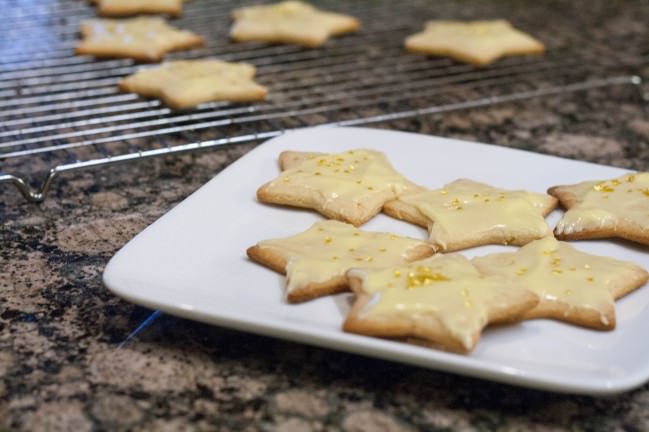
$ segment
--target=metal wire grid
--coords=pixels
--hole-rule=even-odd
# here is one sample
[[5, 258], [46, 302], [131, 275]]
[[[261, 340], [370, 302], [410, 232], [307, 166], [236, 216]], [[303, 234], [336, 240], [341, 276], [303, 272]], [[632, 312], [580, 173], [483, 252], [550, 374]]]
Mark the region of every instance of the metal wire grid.
[[[129, 60], [97, 60], [73, 55], [80, 20], [96, 16], [93, 9], [80, 0], [63, 0], [52, 4], [46, 0], [37, 0], [28, 4], [16, 3], [0, 21], [0, 149], [0, 183], [14, 184], [28, 201], [43, 201], [55, 177], [63, 172], [100, 167], [157, 156], [182, 153], [269, 138], [296, 127], [339, 124], [356, 125], [480, 106], [499, 102], [604, 86], [641, 84], [636, 71], [645, 64], [649, 50], [643, 33], [624, 30], [606, 32], [606, 43], [590, 43], [600, 37], [597, 26], [625, 10], [647, 23], [649, 4], [643, 1], [616, 3], [573, 2], [569, 7], [548, 2], [534, 4], [512, 1], [487, 2], [414, 0], [397, 3], [387, 0], [348, 3], [342, 0], [324, 0], [317, 3], [324, 8], [346, 12], [360, 18], [364, 27], [359, 33], [332, 40], [323, 48], [310, 50], [291, 45], [235, 44], [228, 42], [229, 11], [241, 2], [198, 0], [187, 3], [185, 15], [174, 24], [201, 33], [209, 42], [205, 48], [173, 54], [168, 58], [195, 58], [212, 57], [254, 63], [258, 69], [258, 81], [269, 88], [269, 99], [255, 104], [206, 103], [192, 110], [174, 111], [156, 101], [117, 92], [115, 83], [140, 67]], [[506, 58], [482, 70], [441, 58], [430, 58], [406, 53], [401, 46], [405, 36], [420, 30], [426, 18], [485, 18], [506, 17], [543, 40], [549, 50], [544, 56]], [[588, 6], [587, 15], [579, 7]]]

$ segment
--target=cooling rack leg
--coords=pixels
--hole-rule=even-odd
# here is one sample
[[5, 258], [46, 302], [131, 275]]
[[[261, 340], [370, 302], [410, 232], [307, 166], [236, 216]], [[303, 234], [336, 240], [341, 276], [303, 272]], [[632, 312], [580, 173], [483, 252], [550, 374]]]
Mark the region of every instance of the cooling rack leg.
[[5, 183], [9, 183], [13, 184], [27, 201], [34, 203], [41, 203], [45, 198], [51, 187], [52, 182], [58, 173], [55, 169], [49, 170], [49, 172], [39, 191], [32, 190], [23, 179], [10, 174], [0, 174], [0, 184]]

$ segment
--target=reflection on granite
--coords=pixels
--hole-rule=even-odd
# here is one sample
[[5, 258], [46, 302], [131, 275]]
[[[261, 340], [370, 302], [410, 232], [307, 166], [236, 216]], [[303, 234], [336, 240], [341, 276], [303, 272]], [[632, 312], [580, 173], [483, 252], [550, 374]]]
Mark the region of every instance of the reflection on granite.
[[[220, 151], [77, 174], [59, 179], [51, 196], [41, 205], [26, 204], [12, 188], [0, 189], [0, 377], [0, 429], [83, 431], [90, 430], [280, 430], [284, 431], [335, 430], [351, 431], [476, 430], [615, 430], [636, 431], [649, 430], [649, 386], [615, 397], [599, 398], [555, 394], [504, 385], [247, 334], [162, 315], [125, 344], [121, 344], [152, 312], [114, 297], [101, 284], [101, 273], [108, 259], [130, 238], [252, 147], [247, 145]], [[621, 86], [381, 124], [376, 126], [467, 139], [641, 170], [649, 169], [649, 125], [647, 107], [633, 86]]]

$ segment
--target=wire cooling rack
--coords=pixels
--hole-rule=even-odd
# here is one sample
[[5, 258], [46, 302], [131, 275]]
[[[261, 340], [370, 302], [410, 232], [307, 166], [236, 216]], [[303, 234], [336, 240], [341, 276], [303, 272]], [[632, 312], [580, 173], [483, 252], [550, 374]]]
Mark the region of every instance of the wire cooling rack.
[[[642, 84], [641, 71], [649, 62], [649, 44], [645, 28], [649, 18], [649, 1], [550, 1], [532, 2], [500, 0], [483, 1], [381, 0], [354, 1], [334, 0], [312, 1], [321, 8], [352, 14], [362, 21], [362, 29], [357, 33], [330, 40], [322, 49], [305, 49], [292, 45], [270, 45], [258, 43], [233, 43], [228, 40], [229, 12], [245, 2], [197, 0], [185, 4], [185, 14], [173, 24], [202, 34], [208, 42], [204, 48], [171, 54], [168, 59], [211, 57], [253, 63], [258, 69], [258, 81], [269, 89], [268, 100], [251, 104], [207, 103], [190, 110], [174, 111], [156, 101], [117, 91], [117, 81], [141, 67], [130, 60], [97, 60], [91, 57], [74, 55], [80, 20], [95, 17], [95, 10], [84, 0], [9, 1], [0, 17], [0, 184], [13, 184], [28, 201], [42, 202], [57, 175], [83, 169], [103, 169], [109, 165], [263, 140], [294, 128], [319, 125], [359, 125], [599, 87]], [[548, 51], [544, 55], [505, 58], [486, 68], [477, 68], [445, 59], [409, 54], [403, 48], [404, 37], [421, 30], [426, 19], [476, 19], [505, 18], [544, 42]], [[615, 25], [628, 17], [639, 26]]]

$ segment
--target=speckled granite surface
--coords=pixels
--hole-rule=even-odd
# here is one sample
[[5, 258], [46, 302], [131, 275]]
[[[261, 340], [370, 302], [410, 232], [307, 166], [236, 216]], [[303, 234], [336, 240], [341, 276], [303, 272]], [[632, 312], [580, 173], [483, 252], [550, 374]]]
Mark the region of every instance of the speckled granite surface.
[[[135, 234], [252, 147], [242, 146], [220, 151], [77, 174], [59, 179], [51, 197], [41, 205], [26, 204], [12, 188], [0, 190], [0, 430], [50, 430], [73, 431], [102, 430], [271, 430], [294, 431], [323, 430], [364, 431], [456, 430], [551, 431], [564, 429], [634, 431], [649, 430], [649, 385], [617, 397], [600, 398], [554, 394], [508, 386], [246, 334], [163, 315], [127, 342], [127, 338], [152, 312], [116, 298], [102, 286], [100, 275], [110, 256]], [[620, 86], [376, 125], [381, 127], [476, 140], [635, 169], [649, 169], [649, 108], [634, 86]]]

